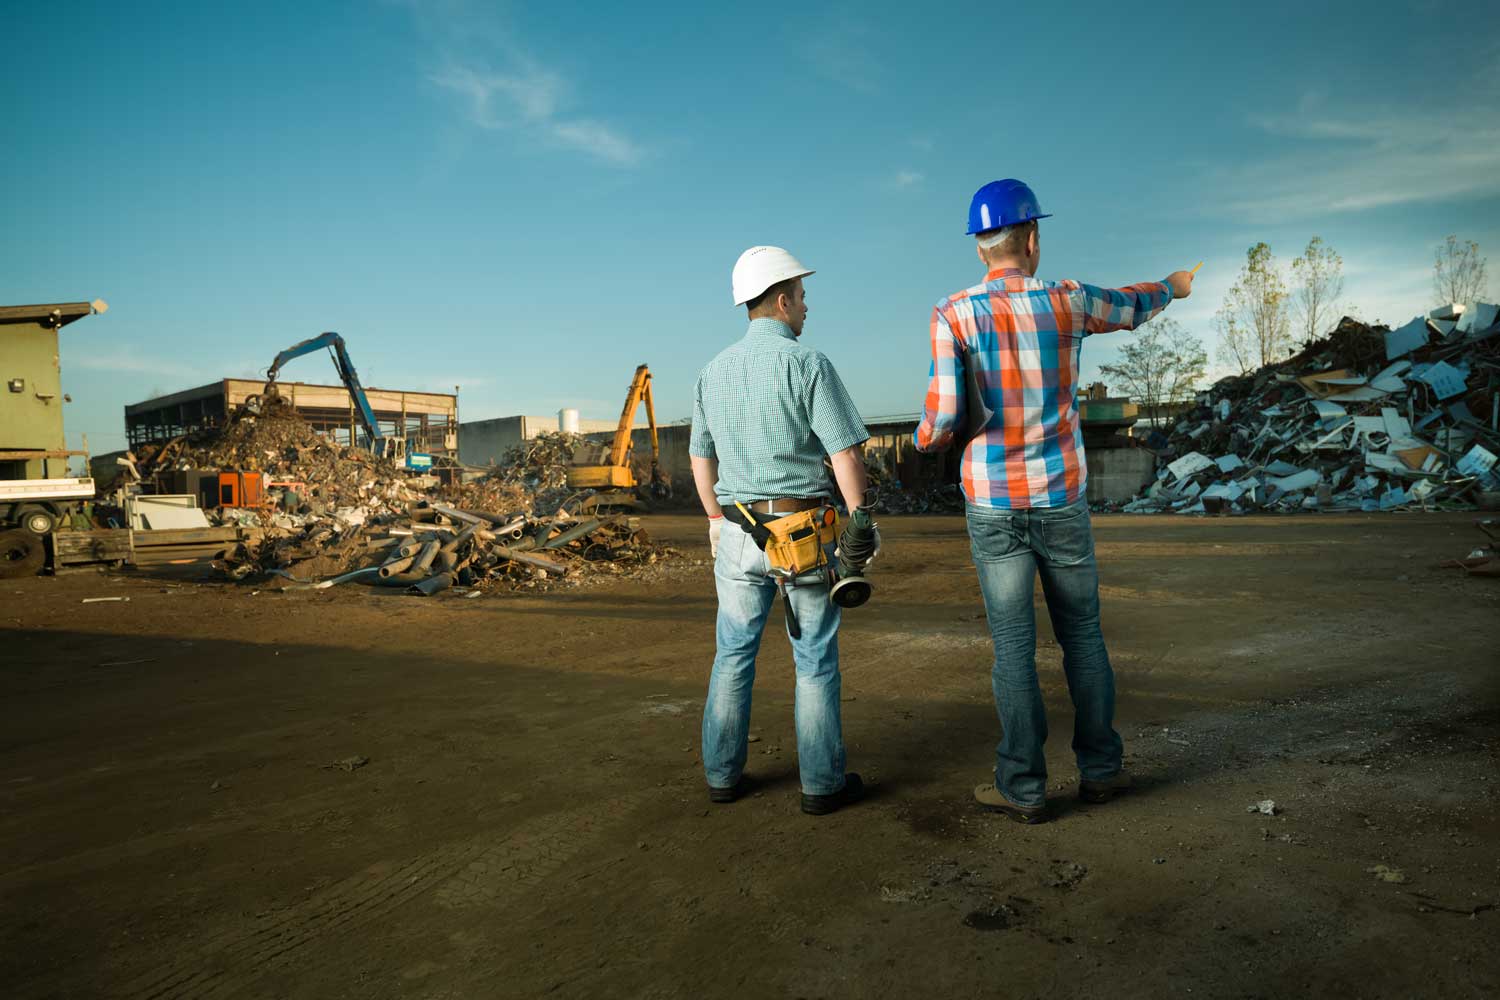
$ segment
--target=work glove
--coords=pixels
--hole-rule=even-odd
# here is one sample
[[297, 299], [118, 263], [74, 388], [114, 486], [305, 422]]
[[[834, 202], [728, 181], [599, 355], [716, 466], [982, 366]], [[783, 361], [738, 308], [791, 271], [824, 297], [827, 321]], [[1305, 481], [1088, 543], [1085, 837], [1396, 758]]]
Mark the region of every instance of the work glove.
[[722, 515], [715, 516], [709, 515], [709, 540], [711, 555], [716, 558], [723, 523], [724, 519]]

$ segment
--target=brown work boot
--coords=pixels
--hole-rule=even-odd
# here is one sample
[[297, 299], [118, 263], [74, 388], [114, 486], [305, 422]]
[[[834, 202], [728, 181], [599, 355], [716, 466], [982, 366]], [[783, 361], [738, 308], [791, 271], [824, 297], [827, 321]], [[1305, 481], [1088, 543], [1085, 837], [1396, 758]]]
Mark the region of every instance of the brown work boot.
[[1005, 798], [993, 784], [977, 785], [974, 791], [975, 800], [988, 809], [1002, 813], [1014, 821], [1029, 825], [1044, 822], [1048, 819], [1047, 809], [1045, 805], [1027, 807], [1018, 805]]
[[1082, 779], [1079, 786], [1079, 797], [1082, 801], [1095, 804], [1108, 803], [1115, 795], [1133, 789], [1133, 781], [1130, 775], [1122, 770], [1109, 779], [1098, 781]]

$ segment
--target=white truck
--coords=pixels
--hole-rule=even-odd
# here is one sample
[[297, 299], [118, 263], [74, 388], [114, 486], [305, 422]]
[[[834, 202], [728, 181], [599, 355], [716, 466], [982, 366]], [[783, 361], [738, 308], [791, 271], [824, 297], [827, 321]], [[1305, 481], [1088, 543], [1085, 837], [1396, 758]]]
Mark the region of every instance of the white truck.
[[54, 530], [68, 506], [77, 501], [94, 499], [95, 491], [94, 479], [85, 477], [23, 480], [0, 480], [0, 579], [33, 575], [42, 569], [46, 558], [44, 538]]

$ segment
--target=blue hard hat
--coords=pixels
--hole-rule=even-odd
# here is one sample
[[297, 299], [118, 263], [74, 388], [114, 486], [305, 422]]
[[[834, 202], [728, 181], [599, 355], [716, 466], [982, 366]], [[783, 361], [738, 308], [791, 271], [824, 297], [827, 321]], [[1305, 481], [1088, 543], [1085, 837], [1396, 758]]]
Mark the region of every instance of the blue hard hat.
[[1050, 216], [1041, 212], [1037, 198], [1029, 186], [1017, 179], [1005, 179], [988, 183], [978, 190], [971, 201], [967, 234], [973, 235], [992, 230]]

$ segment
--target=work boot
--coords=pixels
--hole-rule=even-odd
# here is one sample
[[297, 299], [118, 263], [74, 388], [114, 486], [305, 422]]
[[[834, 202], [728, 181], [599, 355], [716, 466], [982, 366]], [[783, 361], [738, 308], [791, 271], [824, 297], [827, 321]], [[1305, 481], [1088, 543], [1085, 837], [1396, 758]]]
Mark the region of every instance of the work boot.
[[718, 804], [732, 803], [753, 789], [753, 781], [743, 774], [734, 786], [728, 787], [722, 787], [708, 786], [709, 798], [711, 802]]
[[1133, 781], [1130, 775], [1122, 770], [1109, 779], [1098, 781], [1081, 779], [1079, 787], [1079, 797], [1082, 801], [1095, 804], [1107, 803], [1117, 794], [1130, 790], [1133, 786]]
[[975, 800], [986, 808], [1003, 814], [1014, 821], [1028, 825], [1045, 822], [1048, 818], [1046, 805], [1034, 806], [1021, 806], [1007, 800], [992, 783], [976, 786], [974, 793]]
[[865, 790], [861, 777], [856, 773], [846, 773], [845, 787], [837, 792], [825, 795], [815, 795], [803, 794], [801, 798], [801, 811], [811, 815], [826, 815], [855, 802], [862, 798]]

